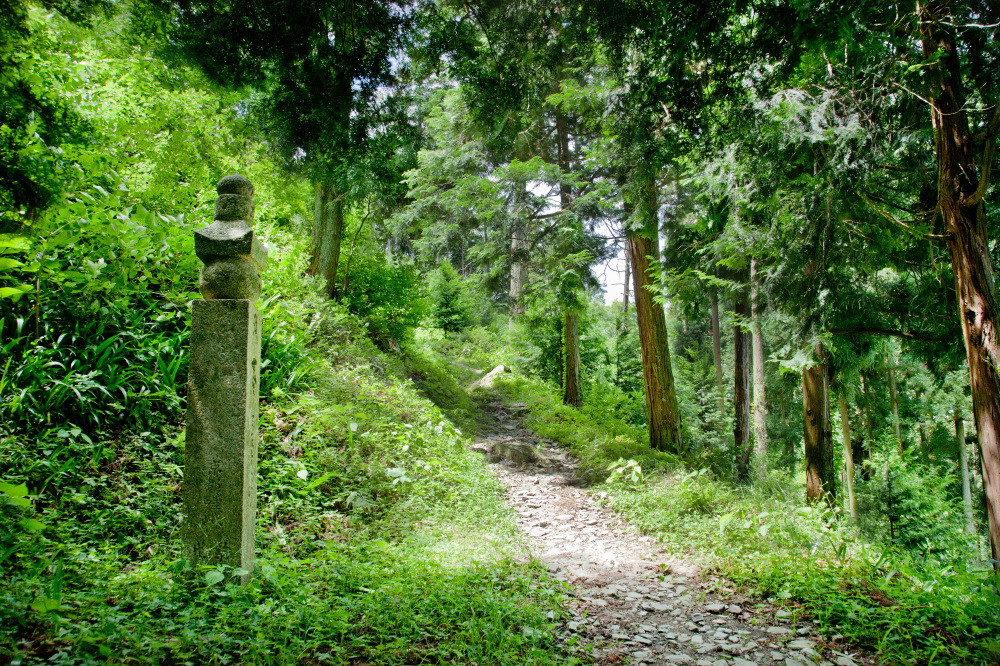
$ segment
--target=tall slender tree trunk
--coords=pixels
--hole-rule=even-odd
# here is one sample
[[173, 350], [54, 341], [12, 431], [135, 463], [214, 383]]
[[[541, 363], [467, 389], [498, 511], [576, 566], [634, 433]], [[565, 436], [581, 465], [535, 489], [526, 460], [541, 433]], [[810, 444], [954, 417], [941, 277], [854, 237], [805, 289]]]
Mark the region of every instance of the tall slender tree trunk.
[[321, 276], [324, 280], [323, 293], [329, 298], [335, 298], [337, 290], [337, 274], [344, 227], [344, 207], [343, 198], [338, 195], [336, 188], [332, 183], [316, 181], [314, 185], [314, 217], [311, 233], [311, 243], [312, 247], [309, 270], [309, 274]]
[[[565, 362], [565, 354], [560, 354], [558, 357], [558, 367], [557, 365], [558, 381], [560, 386], [564, 386], [566, 375], [565, 371], [566, 367]], [[563, 340], [565, 340], [565, 319], [561, 320], [560, 333]]]
[[888, 368], [888, 375], [890, 394], [891, 407], [893, 419], [894, 433], [896, 440], [899, 454], [902, 456], [904, 452], [899, 413], [899, 400], [894, 368], [890, 366]]
[[[622, 314], [627, 314], [629, 306], [630, 283], [631, 275], [631, 263], [629, 250], [627, 246], [626, 246], [624, 254], [625, 254], [625, 274], [624, 283], [623, 306]], [[623, 320], [623, 328], [626, 326], [624, 318]]]
[[873, 403], [870, 390], [870, 380], [862, 373], [861, 378], [862, 387], [865, 398], [865, 445], [863, 448], [865, 460], [870, 458], [871, 452], [874, 442], [875, 417]]
[[565, 375], [563, 403], [576, 408], [582, 407], [581, 384], [581, 372], [579, 340], [579, 316], [567, 310], [565, 314], [564, 336], [565, 342]]
[[839, 404], [842, 427], [842, 439], [843, 455], [845, 466], [845, 483], [848, 495], [850, 516], [852, 520], [857, 520], [857, 504], [855, 495], [854, 480], [855, 475], [851, 434], [849, 408], [846, 396], [842, 389], [839, 396]]
[[516, 319], [524, 313], [524, 305], [522, 301], [522, 293], [527, 281], [527, 268], [525, 264], [525, 254], [528, 248], [526, 226], [524, 219], [519, 214], [512, 225], [510, 251], [511, 261], [509, 291], [510, 308], [509, 323], [509, 330], [513, 330]]
[[836, 498], [837, 490], [836, 480], [838, 472], [835, 468], [833, 426], [833, 422], [831, 410], [830, 387], [831, 381], [831, 366], [826, 361], [826, 352], [821, 342], [817, 347], [818, 354], [823, 358], [826, 371], [823, 376], [823, 387], [824, 429], [823, 433], [824, 441], [824, 488], [829, 502], [832, 507]]
[[970, 534], [975, 534], [975, 525], [972, 502], [970, 476], [968, 449], [966, 442], [964, 420], [960, 409], [955, 409], [955, 427], [957, 444], [959, 449], [962, 486], [963, 505], [966, 522], [966, 531]]
[[717, 293], [714, 289], [710, 291], [710, 298], [711, 318], [713, 342], [713, 351], [718, 399], [720, 413], [724, 413], [725, 409], [724, 384], [722, 365], [721, 338], [718, 298]]
[[654, 302], [654, 275], [659, 275], [659, 259], [657, 255], [657, 213], [655, 179], [648, 184], [645, 200], [641, 202], [644, 221], [643, 230], [630, 230], [626, 232], [632, 263], [633, 289], [638, 323], [647, 409], [650, 444], [654, 449], [675, 453], [681, 449], [681, 436], [679, 411], [672, 373], [666, 324], [663, 308]]
[[823, 499], [824, 451], [823, 433], [825, 426], [824, 420], [825, 410], [822, 404], [824, 395], [823, 382], [825, 368], [821, 363], [802, 370], [804, 422], [804, 458], [806, 473], [806, 485], [807, 501], [817, 502]]
[[[577, 313], [567, 308], [565, 314], [564, 335], [565, 369], [564, 394], [563, 403], [576, 408], [582, 407], [579, 317]], [[555, 115], [558, 149], [557, 160], [561, 173], [565, 176], [569, 176], [571, 158], [569, 146], [568, 121], [564, 113], [558, 108]], [[564, 180], [560, 184], [560, 206], [563, 211], [568, 211], [571, 207], [572, 190], [569, 183]]]
[[[745, 480], [749, 478], [751, 450], [751, 408], [750, 383], [751, 345], [750, 334], [745, 332], [738, 326], [734, 326], [734, 349], [735, 353], [734, 370], [734, 438], [737, 472], [739, 480]], [[745, 294], [736, 294], [734, 304], [734, 312], [740, 320], [744, 320], [750, 318], [750, 307]]]
[[759, 279], [755, 260], [751, 260], [751, 300], [753, 327], [753, 412], [756, 467], [760, 473], [766, 472], [767, 458], [766, 396], [763, 343], [761, 321], [761, 307], [760, 300]]
[[997, 135], [1000, 130], [1000, 102], [985, 100], [995, 110], [983, 138], [976, 137], [969, 125], [959, 52], [954, 28], [950, 25], [950, 9], [946, 0], [933, 0], [918, 4], [919, 21], [917, 29], [925, 57], [929, 59], [939, 52], [942, 56], [934, 67], [937, 75], [929, 95], [938, 171], [938, 207], [944, 223], [970, 372], [973, 415], [980, 441], [984, 489], [988, 511], [992, 554], [995, 569], [1000, 570], [1000, 369], [1000, 316], [989, 246], [987, 218], [983, 201], [990, 184]]

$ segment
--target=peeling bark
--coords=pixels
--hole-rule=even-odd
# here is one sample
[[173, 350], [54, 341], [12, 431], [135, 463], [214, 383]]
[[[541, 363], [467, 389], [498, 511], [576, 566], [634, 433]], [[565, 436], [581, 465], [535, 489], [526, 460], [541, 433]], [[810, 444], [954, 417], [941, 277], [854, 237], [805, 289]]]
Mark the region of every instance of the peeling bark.
[[944, 0], [918, 4], [919, 21], [917, 31], [925, 57], [943, 54], [935, 68], [934, 86], [929, 95], [938, 175], [938, 207], [944, 223], [970, 372], [973, 415], [979, 437], [984, 487], [989, 519], [993, 566], [1000, 571], [1000, 370], [1000, 339], [997, 328], [1000, 316], [989, 246], [987, 219], [983, 199], [989, 185], [997, 134], [1000, 129], [1000, 104], [995, 100], [987, 100], [995, 109], [984, 141], [977, 141], [971, 130], [967, 115], [959, 52], [954, 28], [949, 25], [949, 6]]

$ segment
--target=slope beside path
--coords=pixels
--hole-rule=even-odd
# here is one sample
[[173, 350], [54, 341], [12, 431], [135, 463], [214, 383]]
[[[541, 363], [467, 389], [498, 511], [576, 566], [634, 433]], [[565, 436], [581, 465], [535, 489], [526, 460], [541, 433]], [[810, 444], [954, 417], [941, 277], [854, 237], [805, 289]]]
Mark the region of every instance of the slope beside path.
[[814, 631], [810, 622], [771, 605], [714, 593], [725, 582], [707, 572], [703, 564], [664, 556], [654, 541], [620, 519], [583, 488], [575, 459], [551, 441], [541, 440], [522, 424], [523, 404], [505, 405], [496, 398], [486, 404], [484, 430], [474, 447], [492, 459], [491, 469], [508, 488], [507, 501], [516, 513], [528, 545], [528, 555], [544, 562], [555, 578], [569, 583], [573, 596], [568, 608], [572, 619], [560, 624], [561, 641], [589, 647], [594, 663], [691, 664], [698, 666], [763, 666], [780, 663], [785, 666], [851, 666], [875, 662], [869, 658], [830, 649]]

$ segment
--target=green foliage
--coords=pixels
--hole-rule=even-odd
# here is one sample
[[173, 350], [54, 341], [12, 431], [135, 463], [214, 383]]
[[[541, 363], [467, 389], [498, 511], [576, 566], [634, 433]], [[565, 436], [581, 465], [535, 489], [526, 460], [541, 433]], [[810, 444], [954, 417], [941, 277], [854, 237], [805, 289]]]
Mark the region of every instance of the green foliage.
[[[521, 319], [520, 335], [516, 340], [522, 360], [521, 365], [525, 371], [533, 374], [556, 386], [561, 386], [565, 359], [564, 338], [565, 306], [549, 293], [536, 300]], [[605, 374], [611, 362], [606, 339], [601, 328], [600, 318], [603, 314], [601, 306], [591, 303], [589, 307], [581, 307], [578, 320], [580, 356], [585, 399], [592, 383]]]
[[470, 297], [466, 286], [449, 262], [443, 262], [436, 271], [432, 272], [428, 279], [428, 284], [432, 306], [431, 311], [435, 325], [448, 333], [456, 333], [465, 329], [471, 325], [471, 309], [469, 305]]
[[964, 519], [960, 496], [950, 492], [957, 479], [954, 467], [921, 465], [916, 459], [920, 452], [911, 450], [901, 457], [892, 437], [881, 440], [879, 450], [864, 462], [856, 487], [861, 532], [870, 538], [896, 546], [916, 559], [925, 559], [930, 564], [943, 568], [952, 562], [962, 561], [973, 551], [974, 543], [964, 531]]
[[476, 406], [465, 391], [455, 379], [453, 373], [442, 367], [442, 362], [433, 360], [414, 345], [408, 345], [404, 358], [404, 365], [407, 375], [422, 393], [445, 413], [452, 422], [471, 431], [476, 427], [477, 419]]
[[677, 396], [682, 419], [686, 454], [694, 467], [708, 466], [718, 475], [725, 478], [735, 477], [735, 458], [731, 446], [732, 415], [719, 412], [719, 392], [716, 381], [710, 334], [705, 325], [709, 323], [706, 318], [701, 322], [693, 322], [687, 325], [685, 330], [672, 332], [673, 353], [671, 357]]
[[382, 347], [398, 346], [423, 319], [426, 309], [425, 298], [420, 280], [413, 265], [390, 263], [381, 255], [358, 257], [351, 264], [346, 288], [340, 291], [341, 300], [348, 310], [362, 319], [368, 326], [373, 340]]
[[[198, 262], [192, 247], [192, 227], [180, 216], [155, 215], [140, 207], [121, 206], [126, 189], [121, 182], [109, 190], [97, 185], [82, 191], [64, 205], [50, 208], [33, 227], [35, 234], [14, 247], [20, 263], [10, 273], [17, 280], [34, 283], [32, 292], [0, 311], [0, 340], [6, 361], [0, 369], [0, 413], [6, 426], [41, 435], [49, 429], [75, 425], [91, 432], [111, 429], [127, 422], [144, 430], [176, 418], [183, 404], [186, 382], [189, 301], [195, 294]], [[305, 353], [301, 323], [280, 319], [271, 299], [264, 302], [265, 324], [262, 357], [262, 389], [268, 394], [276, 388], [287, 391], [296, 388], [303, 377]]]
[[876, 548], [839, 557], [836, 548], [803, 555], [778, 551], [754, 560], [731, 560], [723, 568], [726, 573], [755, 593], [795, 601], [815, 620], [824, 634], [839, 634], [853, 644], [874, 651], [885, 664], [951, 663], [990, 664], [998, 655], [995, 637], [1000, 624], [996, 609], [1000, 601], [995, 584], [981, 574], [960, 573], [950, 569], [927, 569], [902, 557], [883, 552]]
[[620, 458], [607, 467], [607, 471], [611, 472], [606, 481], [607, 484], [612, 484], [620, 480], [634, 484], [642, 481], [642, 467], [634, 460], [630, 460], [626, 461]]
[[174, 417], [180, 408], [186, 376], [187, 321], [184, 312], [176, 309], [165, 317], [163, 311], [133, 311], [91, 320], [81, 319], [71, 331], [61, 332], [47, 325], [42, 329], [43, 337], [34, 343], [32, 334], [8, 339], [2, 347], [7, 359], [0, 375], [0, 412], [7, 427], [42, 436], [50, 429], [76, 425], [91, 431], [112, 428], [126, 422], [146, 429]]

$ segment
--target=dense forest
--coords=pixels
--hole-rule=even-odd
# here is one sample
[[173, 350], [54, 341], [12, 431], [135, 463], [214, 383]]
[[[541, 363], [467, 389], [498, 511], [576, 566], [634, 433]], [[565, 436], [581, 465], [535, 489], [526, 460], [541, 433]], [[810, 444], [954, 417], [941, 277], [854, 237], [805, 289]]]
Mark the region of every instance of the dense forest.
[[[865, 1], [781, 0], [520, 2], [513, 0], [2, 0], [0, 9], [0, 632], [3, 663], [447, 663], [484, 664], [612, 663], [787, 664], [998, 664], [1000, 652], [1000, 314], [993, 264], [1000, 259], [994, 173], [1000, 118], [1000, 7], [989, 0]], [[201, 299], [194, 232], [212, 222], [217, 182], [238, 173], [254, 185], [253, 229], [271, 252], [263, 278], [256, 570], [193, 566], [183, 552], [181, 505], [192, 301]], [[519, 520], [497, 433], [537, 438], [529, 457], [557, 455], [606, 521], [625, 521], [664, 564], [649, 578], [690, 606], [719, 599], [773, 635], [736, 650], [702, 652], [660, 630], [677, 654], [667, 658], [615, 624], [580, 631], [579, 593], [564, 569], [530, 552]], [[779, 642], [786, 616], [813, 632], [808, 648]], [[693, 636], [701, 620], [676, 610]]]

